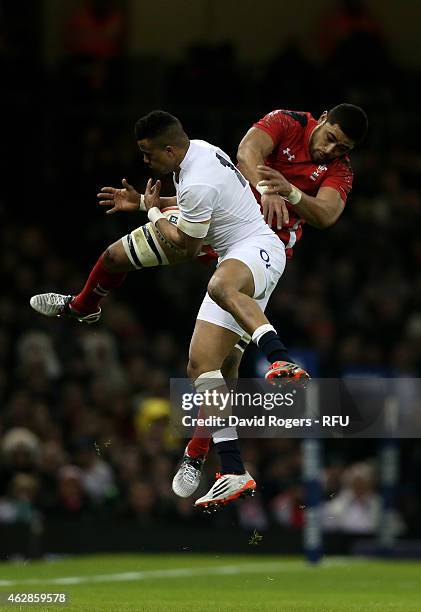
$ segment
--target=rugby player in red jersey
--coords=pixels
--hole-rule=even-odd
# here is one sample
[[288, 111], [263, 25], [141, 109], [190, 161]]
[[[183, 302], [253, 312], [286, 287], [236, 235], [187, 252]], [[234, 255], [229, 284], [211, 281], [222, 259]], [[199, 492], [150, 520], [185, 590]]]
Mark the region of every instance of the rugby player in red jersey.
[[319, 229], [324, 229], [334, 224], [343, 212], [347, 197], [352, 187], [353, 175], [348, 154], [365, 136], [368, 124], [365, 112], [359, 107], [349, 104], [340, 104], [329, 111], [325, 111], [317, 121], [310, 113], [285, 110], [272, 111], [255, 124], [246, 134], [239, 145], [237, 156], [239, 168], [249, 181], [261, 206], [266, 221], [277, 233], [286, 246], [287, 256], [291, 256], [293, 247], [302, 235], [302, 224], [306, 222]]
[[[318, 229], [324, 229], [334, 224], [343, 212], [347, 198], [352, 187], [353, 176], [348, 153], [365, 138], [368, 126], [367, 116], [360, 107], [345, 103], [336, 106], [316, 119], [310, 113], [287, 110], [275, 110], [266, 115], [251, 127], [240, 143], [237, 154], [238, 166], [243, 175], [247, 178], [261, 207], [264, 218], [284, 243], [287, 257], [291, 257], [294, 245], [301, 238], [305, 221]], [[173, 491], [182, 498], [192, 495], [199, 485], [202, 466], [209, 448], [210, 440], [204, 428], [198, 427], [186, 448], [183, 459], [173, 481]], [[227, 378], [236, 378], [243, 351], [249, 340], [243, 337], [230, 356], [225, 369]], [[294, 366], [290, 360], [273, 364], [268, 377], [285, 376], [289, 367]]]

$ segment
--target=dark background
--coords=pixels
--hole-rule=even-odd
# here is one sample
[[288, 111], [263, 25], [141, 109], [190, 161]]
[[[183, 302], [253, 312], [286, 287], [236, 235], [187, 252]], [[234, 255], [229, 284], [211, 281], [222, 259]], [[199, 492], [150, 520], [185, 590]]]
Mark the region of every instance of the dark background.
[[[294, 355], [316, 376], [329, 377], [352, 375], [419, 378], [421, 363], [420, 200], [419, 103], [421, 52], [417, 42], [420, 7], [414, 2], [303, 2], [302, 11], [280, 2], [250, 3], [182, 2], [149, 4], [141, 2], [24, 2], [0, 1], [0, 61], [2, 72], [2, 188], [0, 192], [1, 271], [0, 326], [0, 524], [43, 522], [44, 529], [58, 521], [104, 520], [120, 526], [134, 520], [141, 530], [151, 524], [205, 528], [212, 524], [236, 529], [286, 529], [299, 535], [303, 520], [304, 493], [301, 481], [301, 454], [299, 440], [242, 441], [244, 456], [259, 485], [259, 496], [208, 520], [194, 514], [189, 501], [175, 499], [170, 490], [173, 471], [185, 444], [171, 438], [167, 428], [169, 376], [184, 376], [190, 333], [212, 269], [196, 264], [134, 273], [104, 305], [104, 317], [94, 329], [40, 317], [28, 307], [31, 295], [45, 291], [76, 293], [103, 248], [146, 220], [137, 215], [106, 216], [96, 205], [96, 193], [102, 185], [118, 185], [124, 176], [141, 191], [148, 177], [135, 146], [132, 127], [138, 117], [158, 107], [178, 115], [190, 137], [205, 139], [225, 149], [234, 159], [238, 142], [254, 121], [275, 108], [311, 111], [315, 117], [343, 100], [363, 106], [370, 119], [368, 140], [351, 156], [355, 174], [354, 188], [339, 223], [322, 233], [307, 226], [268, 309], [269, 317]], [[380, 522], [377, 441], [336, 441], [326, 443], [323, 478], [326, 515], [341, 511], [328, 505], [336, 498], [352, 499], [363, 518], [340, 516], [333, 529], [337, 532], [375, 534]], [[400, 477], [396, 497], [396, 533], [407, 537], [420, 535], [421, 456], [417, 440], [401, 443]], [[243, 375], [261, 375], [263, 363], [252, 346], [244, 362]], [[202, 490], [212, 482], [216, 461], [211, 455]], [[172, 195], [170, 179], [164, 183], [164, 194]]]

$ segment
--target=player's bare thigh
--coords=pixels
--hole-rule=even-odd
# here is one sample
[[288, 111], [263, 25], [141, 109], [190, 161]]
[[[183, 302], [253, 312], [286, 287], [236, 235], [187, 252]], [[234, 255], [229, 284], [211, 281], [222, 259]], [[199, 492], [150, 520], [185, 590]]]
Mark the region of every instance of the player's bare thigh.
[[225, 359], [222, 365], [221, 370], [223, 377], [230, 380], [237, 379], [239, 374], [239, 370], [240, 364], [242, 360], [243, 355], [243, 351], [238, 348], [233, 348], [232, 350]]
[[209, 282], [208, 289], [209, 295], [214, 298], [219, 295], [224, 294], [232, 290], [241, 292], [249, 296], [253, 296], [255, 289], [253, 275], [249, 267], [244, 263], [237, 259], [226, 259], [216, 269]]
[[188, 376], [192, 378], [196, 378], [201, 374], [207, 372], [221, 369], [224, 362], [239, 340], [240, 336], [231, 330], [203, 320], [197, 320], [190, 344], [188, 371]]

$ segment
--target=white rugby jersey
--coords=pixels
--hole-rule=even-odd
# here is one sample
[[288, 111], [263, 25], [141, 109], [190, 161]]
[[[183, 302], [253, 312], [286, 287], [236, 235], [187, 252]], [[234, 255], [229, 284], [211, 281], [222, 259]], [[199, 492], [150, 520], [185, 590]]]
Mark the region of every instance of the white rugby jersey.
[[208, 232], [205, 241], [215, 249], [220, 256], [231, 246], [251, 236], [276, 236], [265, 222], [258, 204], [247, 181], [231, 161], [228, 155], [219, 148], [201, 140], [191, 140], [189, 148], [180, 166], [178, 182], [174, 178], [180, 217], [189, 222], [203, 222], [211, 219]]

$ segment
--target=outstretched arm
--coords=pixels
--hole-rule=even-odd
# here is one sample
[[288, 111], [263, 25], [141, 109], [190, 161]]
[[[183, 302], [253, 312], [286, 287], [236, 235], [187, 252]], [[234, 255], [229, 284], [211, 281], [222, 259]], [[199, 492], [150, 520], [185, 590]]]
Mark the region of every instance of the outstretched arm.
[[[106, 212], [106, 214], [113, 214], [120, 211], [133, 212], [138, 212], [139, 210], [146, 211], [143, 200], [144, 196], [137, 191], [133, 186], [128, 183], [126, 179], [122, 179], [123, 188], [120, 189], [108, 186], [102, 187], [100, 192], [97, 195], [99, 205], [111, 207]], [[176, 196], [171, 197], [160, 197], [159, 208], [163, 208], [176, 205]]]

